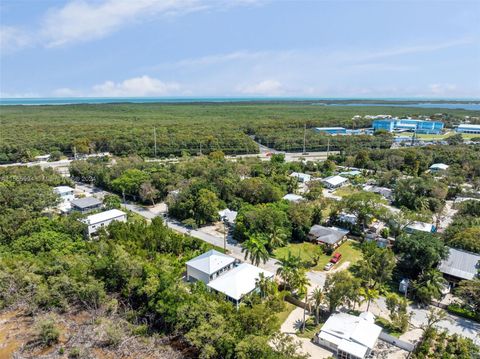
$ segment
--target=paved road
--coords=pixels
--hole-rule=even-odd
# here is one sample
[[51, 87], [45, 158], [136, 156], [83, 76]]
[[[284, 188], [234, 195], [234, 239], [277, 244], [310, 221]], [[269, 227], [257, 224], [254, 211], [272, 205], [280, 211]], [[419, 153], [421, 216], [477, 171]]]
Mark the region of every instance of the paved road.
[[[187, 228], [180, 223], [165, 216], [162, 216], [164, 219], [167, 226], [177, 232], [190, 235], [203, 241], [222, 248], [224, 247], [224, 239], [198, 230], [191, 230]], [[149, 220], [150, 220], [162, 214], [154, 212], [147, 208], [134, 204], [125, 204], [124, 207], [129, 210], [140, 215]], [[243, 261], [245, 260], [245, 256], [242, 252], [242, 247], [234, 240], [229, 236], [227, 239], [226, 247], [230, 255]], [[308, 272], [307, 275], [311, 283], [311, 287], [324, 286], [326, 275], [322, 272]], [[275, 273], [279, 267], [276, 259], [271, 258], [265, 263], [261, 263], [259, 266], [264, 269]]]
[[[475, 322], [467, 319], [447, 314], [446, 319], [436, 324], [436, 327], [447, 330], [450, 335], [455, 333], [471, 339], [478, 345], [480, 345], [480, 339], [479, 335], [480, 331], [480, 323]], [[410, 322], [412, 329], [404, 335], [408, 335], [409, 332], [414, 331], [419, 328], [425, 323], [427, 322], [427, 316], [430, 308], [420, 308], [414, 305], [409, 305], [407, 309], [412, 316]], [[384, 297], [380, 297], [371, 303], [369, 311], [378, 316], [388, 318], [389, 314]], [[362, 304], [361, 309], [366, 311], [366, 304]]]
[[[456, 333], [466, 337], [470, 338], [480, 345], [480, 338], [477, 333], [480, 333], [480, 324], [467, 319], [455, 316], [449, 314], [446, 320], [442, 321], [436, 325], [440, 328], [445, 329], [450, 333]], [[198, 230], [190, 230], [179, 223], [164, 216], [167, 226], [177, 232], [187, 234], [206, 242], [223, 248], [224, 244], [224, 239]], [[426, 320], [429, 309], [424, 309], [413, 306], [409, 306], [408, 310], [412, 315], [411, 323], [414, 328], [419, 328]], [[149, 220], [159, 216], [163, 216], [163, 213], [154, 211], [148, 208], [134, 204], [124, 204], [124, 208], [136, 213]], [[387, 318], [389, 312], [386, 306], [385, 299], [382, 297], [372, 302], [369, 310], [376, 315], [380, 315]], [[325, 281], [327, 275], [323, 272], [311, 271], [306, 273], [310, 281], [310, 287], [313, 288], [318, 286], [323, 288]], [[228, 238], [226, 246], [232, 256], [241, 260], [245, 260], [244, 255], [241, 251], [241, 246], [231, 238]], [[76, 188], [101, 198], [109, 192], [87, 185], [78, 182]], [[276, 259], [270, 258], [265, 264], [261, 263], [260, 267], [275, 273], [278, 267]], [[366, 309], [365, 303], [361, 308]]]

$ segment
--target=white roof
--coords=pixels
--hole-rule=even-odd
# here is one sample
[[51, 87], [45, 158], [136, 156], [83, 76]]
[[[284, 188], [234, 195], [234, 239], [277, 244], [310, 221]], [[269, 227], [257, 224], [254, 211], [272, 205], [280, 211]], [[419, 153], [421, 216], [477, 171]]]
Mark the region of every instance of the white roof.
[[235, 261], [236, 259], [213, 249], [192, 259], [185, 264], [188, 266], [194, 268], [206, 274], [210, 275], [229, 265]]
[[315, 128], [317, 131], [328, 130], [345, 130], [345, 128], [343, 127], [317, 127]]
[[91, 215], [90, 215], [85, 219], [85, 223], [89, 224], [90, 225], [103, 222], [109, 220], [122, 216], [126, 216], [126, 213], [117, 209], [114, 209], [110, 210]]
[[227, 208], [228, 209], [225, 209], [217, 212], [222, 219], [224, 218], [230, 223], [234, 223], [238, 213], [237, 211], [234, 211]]
[[284, 201], [285, 200], [293, 202], [297, 202], [303, 200], [304, 198], [302, 196], [294, 194], [288, 194], [283, 197]]
[[471, 129], [480, 129], [480, 124], [460, 124], [458, 127], [458, 128]]
[[242, 264], [210, 282], [206, 285], [211, 288], [226, 295], [231, 298], [238, 301], [245, 295], [253, 291], [257, 286], [256, 282], [261, 272], [268, 278], [272, 278], [275, 274], [247, 263], [242, 263]]
[[311, 175], [303, 173], [294, 172], [290, 174], [290, 177], [294, 177], [308, 181], [311, 179]]
[[324, 179], [322, 181], [334, 186], [341, 184], [347, 181], [348, 181], [348, 179], [338, 175], [334, 176], [331, 176]]
[[433, 232], [434, 226], [435, 225], [427, 223], [421, 222], [414, 222], [410, 224], [406, 226], [406, 228], [419, 231], [428, 232]]
[[445, 170], [449, 168], [449, 166], [445, 164], [441, 163], [435, 163], [437, 164], [432, 164], [430, 167], [430, 169], [436, 169]]
[[71, 187], [67, 186], [56, 186], [58, 187], [54, 187], [54, 191], [59, 194], [68, 193], [68, 192], [72, 192], [75, 190]]
[[345, 351], [355, 356], [363, 358], [368, 349], [373, 349], [383, 328], [374, 323], [374, 316], [370, 313], [362, 313], [359, 317], [344, 313], [337, 313], [330, 316], [322, 327], [318, 337], [338, 345], [338, 349]]

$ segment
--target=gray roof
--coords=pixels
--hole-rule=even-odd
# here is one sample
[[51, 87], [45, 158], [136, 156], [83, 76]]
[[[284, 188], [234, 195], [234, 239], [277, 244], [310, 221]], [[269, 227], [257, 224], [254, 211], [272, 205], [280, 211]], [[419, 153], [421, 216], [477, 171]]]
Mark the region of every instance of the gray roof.
[[213, 249], [192, 259], [185, 264], [202, 272], [210, 275], [229, 265], [235, 261], [236, 259]]
[[71, 204], [74, 206], [82, 209], [96, 206], [100, 206], [102, 203], [101, 201], [94, 197], [84, 197], [86, 198], [82, 198], [71, 201]]
[[349, 231], [334, 227], [326, 227], [318, 225], [315, 225], [310, 228], [309, 237], [313, 238], [318, 241], [329, 244], [334, 244], [341, 240], [345, 235], [349, 233]]
[[477, 275], [480, 268], [480, 255], [462, 250], [455, 249], [453, 248], [449, 248], [449, 253], [448, 257], [439, 264], [439, 271], [446, 274], [459, 278], [464, 279], [471, 280]]

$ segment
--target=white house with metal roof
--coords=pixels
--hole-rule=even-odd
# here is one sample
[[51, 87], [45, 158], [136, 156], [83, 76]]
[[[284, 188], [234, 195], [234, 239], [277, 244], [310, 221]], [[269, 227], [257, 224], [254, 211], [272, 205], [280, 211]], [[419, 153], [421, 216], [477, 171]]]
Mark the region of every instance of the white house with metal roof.
[[440, 173], [446, 171], [449, 167], [449, 166], [443, 163], [434, 163], [436, 164], [432, 164], [429, 168], [431, 173]]
[[410, 224], [405, 227], [404, 230], [406, 232], [412, 234], [416, 232], [425, 232], [432, 233], [436, 232], [436, 227], [432, 224], [431, 223], [419, 222], [418, 221]]
[[85, 219], [80, 220], [88, 226], [86, 232], [88, 236], [90, 236], [95, 233], [102, 228], [106, 228], [111, 222], [116, 221], [127, 222], [127, 214], [124, 212], [117, 209], [114, 209], [87, 216]]
[[207, 285], [210, 289], [223, 294], [231, 301], [238, 306], [243, 297], [258, 290], [258, 279], [260, 278], [260, 274], [263, 274], [265, 278], [273, 278], [275, 274], [247, 263], [243, 263], [235, 267], [224, 274], [209, 282]]
[[323, 184], [324, 184], [326, 188], [331, 189], [338, 188], [344, 185], [348, 182], [348, 179], [344, 177], [337, 175], [333, 176], [331, 176], [321, 180]]
[[291, 202], [299, 202], [304, 200], [304, 198], [302, 196], [290, 193], [283, 196], [283, 199], [288, 201]]
[[236, 216], [237, 218], [238, 212], [236, 211], [231, 210], [227, 208], [226, 209], [218, 211], [218, 213], [221, 219], [227, 223], [232, 226], [235, 224]]
[[360, 359], [367, 358], [375, 347], [380, 335], [382, 328], [374, 323], [375, 317], [369, 312], [363, 312], [359, 317], [345, 313], [336, 313], [331, 315], [322, 327], [320, 332], [315, 336], [314, 341], [318, 344], [327, 348], [335, 352], [338, 358], [347, 359]]
[[74, 200], [74, 188], [73, 188], [69, 186], [56, 186], [58, 187], [54, 187], [53, 191], [57, 194], [59, 195], [63, 202], [64, 201], [69, 201]]
[[187, 281], [201, 281], [207, 284], [225, 272], [233, 268], [236, 259], [213, 249], [192, 259], [186, 263], [187, 275]]
[[290, 178], [291, 177], [297, 178], [298, 182], [305, 183], [309, 182], [311, 179], [311, 175], [303, 173], [294, 172], [290, 174]]
[[459, 249], [449, 248], [449, 253], [446, 259], [442, 260], [438, 267], [438, 270], [443, 273], [445, 277], [450, 283], [454, 285], [462, 280], [471, 280], [478, 276], [478, 272], [480, 269], [480, 255], [478, 254]]

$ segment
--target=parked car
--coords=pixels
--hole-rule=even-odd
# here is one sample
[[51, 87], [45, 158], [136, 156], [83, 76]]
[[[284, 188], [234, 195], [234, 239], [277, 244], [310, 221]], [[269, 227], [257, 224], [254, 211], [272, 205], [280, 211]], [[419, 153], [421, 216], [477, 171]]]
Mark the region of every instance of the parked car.
[[336, 254], [335, 252], [330, 260], [330, 262], [334, 264], [338, 262], [341, 259], [342, 255], [340, 253], [336, 252]]
[[335, 264], [330, 262], [328, 263], [324, 266], [324, 270], [327, 271], [329, 271], [334, 265]]

